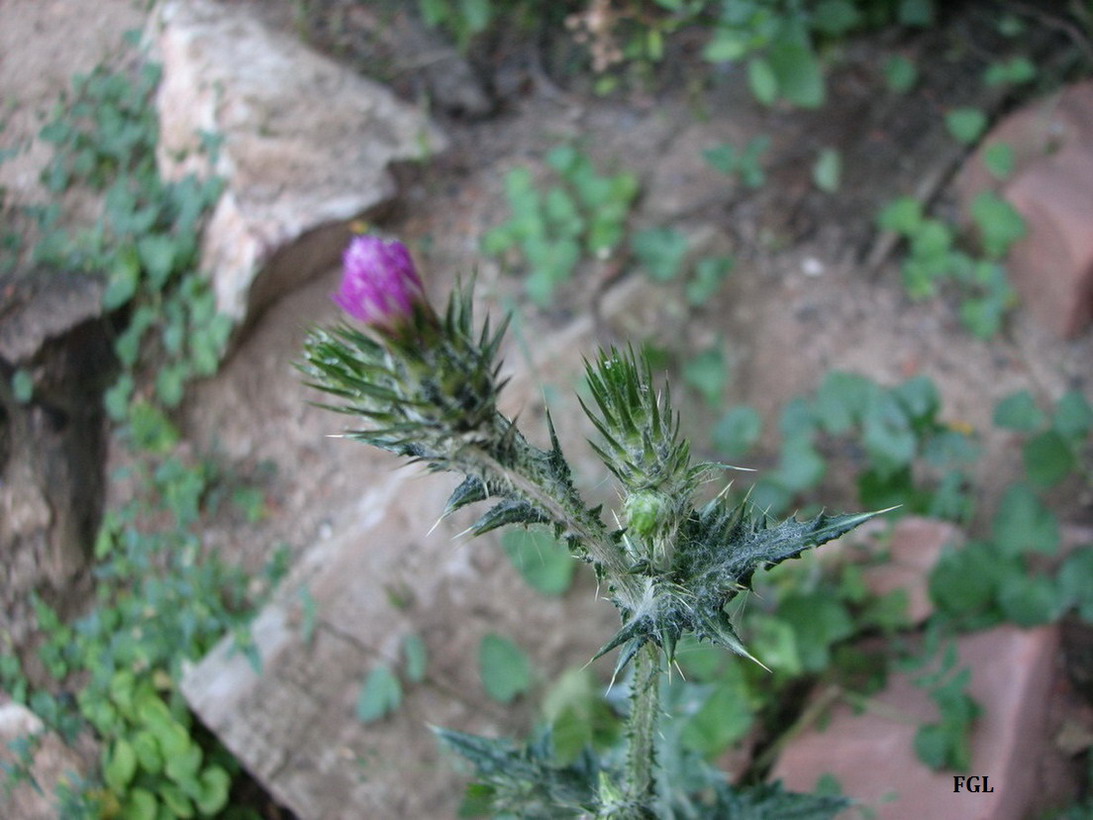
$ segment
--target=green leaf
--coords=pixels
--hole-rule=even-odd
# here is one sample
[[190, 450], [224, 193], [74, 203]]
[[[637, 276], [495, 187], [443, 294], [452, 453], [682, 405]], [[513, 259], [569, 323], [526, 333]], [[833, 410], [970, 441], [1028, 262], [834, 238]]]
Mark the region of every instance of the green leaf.
[[719, 343], [699, 353], [687, 361], [683, 367], [683, 376], [686, 383], [702, 394], [711, 407], [716, 408], [720, 406], [722, 396], [728, 382], [723, 346]]
[[571, 586], [576, 563], [564, 545], [546, 531], [539, 529], [513, 529], [504, 533], [501, 540], [502, 546], [512, 562], [526, 582], [545, 596], [563, 596]]
[[11, 377], [11, 388], [13, 397], [18, 404], [25, 404], [29, 402], [33, 396], [34, 390], [34, 380], [30, 372], [23, 368], [17, 368]]
[[755, 57], [748, 61], [748, 77], [749, 85], [753, 94], [758, 101], [768, 106], [773, 104], [779, 96], [779, 83], [777, 75], [771, 65], [765, 58]]
[[1066, 560], [1060, 568], [1057, 577], [1058, 594], [1064, 610], [1073, 607], [1077, 608], [1079, 616], [1088, 623], [1093, 623], [1093, 585], [1090, 581], [1093, 577], [1093, 545], [1086, 545], [1075, 550]]
[[687, 252], [687, 240], [681, 233], [671, 228], [652, 228], [637, 233], [631, 241], [634, 253], [651, 278], [660, 282], [666, 282], [674, 279], [679, 272]]
[[1028, 440], [1023, 449], [1024, 464], [1029, 480], [1035, 485], [1042, 488], [1049, 488], [1063, 481], [1078, 464], [1067, 439], [1054, 430], [1048, 430]]
[[553, 188], [547, 194], [544, 201], [544, 212], [548, 223], [555, 235], [562, 237], [577, 237], [584, 231], [584, 221], [572, 197], [560, 188]]
[[984, 151], [982, 156], [984, 164], [990, 174], [999, 181], [1004, 181], [1013, 175], [1016, 165], [1016, 159], [1012, 146], [1006, 143], [996, 142], [988, 146]]
[[162, 366], [156, 376], [156, 396], [166, 408], [175, 408], [181, 403], [185, 390], [185, 386], [190, 376], [190, 369], [187, 363], [181, 362], [169, 365]]
[[803, 397], [797, 397], [786, 404], [783, 408], [779, 423], [779, 430], [785, 439], [800, 438], [810, 438], [815, 434], [818, 420], [813, 406]]
[[691, 279], [686, 286], [686, 295], [688, 303], [697, 307], [707, 304], [716, 294], [724, 281], [733, 269], [735, 263], [733, 257], [704, 257], [697, 262]]
[[549, 733], [541, 735], [528, 745], [518, 745], [509, 740], [489, 739], [441, 728], [433, 729], [444, 746], [472, 762], [482, 786], [512, 796], [507, 803], [513, 812], [495, 816], [509, 818], [543, 816], [543, 807], [551, 807], [550, 816], [575, 816], [581, 813], [581, 807], [595, 803], [599, 767], [594, 763], [578, 762], [570, 766], [559, 767], [553, 758]]
[[677, 648], [677, 660], [686, 680], [698, 682], [715, 682], [720, 678], [730, 656], [720, 647], [700, 642], [691, 635], [682, 637]]
[[427, 668], [427, 650], [424, 640], [414, 632], [406, 636], [403, 642], [403, 649], [405, 657], [405, 673], [408, 680], [414, 683], [419, 683], [424, 680]]
[[482, 236], [480, 246], [482, 253], [488, 256], [498, 256], [517, 243], [518, 238], [509, 223], [487, 230]]
[[854, 3], [849, 0], [821, 0], [814, 9], [812, 23], [813, 28], [829, 36], [837, 36], [845, 34], [860, 25], [862, 21], [861, 15]]
[[873, 467], [882, 475], [896, 472], [913, 461], [917, 447], [917, 438], [911, 426], [911, 422], [904, 407], [891, 392], [882, 392], [873, 393], [867, 406], [863, 424], [862, 441], [869, 455]]
[[938, 390], [933, 380], [926, 376], [918, 376], [909, 379], [892, 390], [892, 394], [906, 410], [912, 423], [921, 427], [933, 424], [935, 417], [941, 406], [941, 398]]
[[198, 794], [194, 796], [194, 802], [199, 812], [205, 816], [215, 816], [226, 807], [228, 803], [231, 784], [231, 778], [227, 771], [219, 766], [210, 766], [203, 771], [200, 776], [200, 787]]
[[140, 730], [133, 738], [133, 748], [139, 764], [140, 769], [152, 775], [158, 775], [163, 770], [163, 759], [158, 742], [152, 732], [147, 730]]
[[193, 805], [181, 786], [173, 783], [162, 783], [158, 785], [157, 793], [172, 818], [190, 818], [194, 816]]
[[1010, 85], [1020, 85], [1035, 79], [1037, 72], [1036, 67], [1027, 57], [1018, 56], [1004, 62], [995, 62], [989, 65], [984, 75], [984, 82], [987, 86]]
[[703, 151], [703, 157], [713, 168], [729, 176], [737, 171], [739, 161], [736, 148], [732, 144], [726, 143]]
[[813, 168], [812, 175], [813, 181], [820, 190], [826, 193], [834, 193], [839, 190], [842, 171], [842, 161], [840, 152], [833, 148], [825, 148], [820, 153]]
[[479, 649], [479, 665], [481, 678], [487, 694], [496, 701], [503, 703], [510, 703], [519, 695], [527, 691], [532, 684], [532, 667], [527, 655], [514, 643], [499, 635], [491, 633], [483, 636]]
[[419, 6], [424, 22], [431, 27], [437, 27], [445, 21], [449, 13], [449, 8], [446, 0], [419, 0]]
[[152, 234], [140, 238], [137, 245], [139, 259], [152, 285], [155, 290], [162, 290], [166, 284], [173, 270], [175, 262], [175, 242], [171, 237], [160, 234]]
[[993, 538], [1002, 553], [1009, 556], [1015, 556], [1028, 552], [1055, 554], [1060, 542], [1060, 536], [1058, 522], [1055, 516], [1043, 503], [1031, 488], [1023, 484], [1015, 484], [1008, 489], [1001, 500], [993, 524]]
[[899, 507], [895, 514], [900, 515], [906, 512], [923, 512], [923, 498], [925, 494], [916, 487], [911, 466], [907, 465], [895, 471], [886, 470], [882, 472], [874, 468], [864, 470], [859, 473], [856, 481], [858, 489], [859, 499], [862, 504], [874, 508], [882, 508]]
[[141, 400], [134, 403], [129, 409], [129, 417], [130, 433], [135, 446], [141, 449], [156, 453], [166, 453], [176, 445], [180, 438], [180, 434], [163, 412], [149, 402]]
[[802, 492], [816, 486], [822, 479], [826, 471], [826, 461], [816, 450], [810, 438], [803, 436], [795, 436], [784, 441], [777, 476], [780, 483], [792, 492]]
[[1002, 399], [995, 407], [993, 419], [994, 424], [1003, 428], [1023, 432], [1032, 432], [1042, 427], [1046, 421], [1046, 417], [1040, 409], [1031, 393], [1027, 390], [1021, 390]]
[[745, 147], [739, 162], [738, 169], [742, 182], [749, 188], [756, 189], [762, 186], [765, 180], [765, 172], [760, 161], [763, 154], [771, 147], [771, 136], [763, 134], [751, 139]]
[[818, 59], [810, 47], [798, 43], [778, 41], [771, 48], [768, 55], [770, 68], [777, 79], [777, 88], [783, 98], [796, 105], [805, 108], [817, 108], [825, 102], [825, 84], [822, 70]]
[[901, 25], [920, 27], [927, 27], [933, 24], [934, 18], [934, 5], [933, 0], [899, 0], [897, 17]]
[[155, 820], [159, 817], [158, 804], [154, 795], [145, 788], [136, 787], [128, 791], [120, 816], [124, 820]]
[[136, 294], [140, 280], [141, 267], [137, 251], [133, 248], [125, 248], [116, 254], [107, 273], [107, 286], [103, 294], [103, 306], [108, 311], [113, 311], [127, 304]]
[[966, 691], [971, 678], [971, 669], [963, 668], [930, 694], [940, 710], [940, 722], [921, 727], [915, 738], [915, 749], [921, 759], [933, 768], [949, 768], [959, 771], [967, 771], [971, 765], [970, 735], [973, 724], [981, 709]]
[[737, 406], [725, 413], [713, 429], [712, 435], [715, 448], [727, 457], [739, 457], [749, 452], [759, 440], [762, 429], [762, 418], [754, 408], [746, 406]]
[[[180, 750], [174, 750], [168, 755], [165, 748], [165, 762], [164, 771], [168, 778], [180, 786], [185, 787], [194, 781], [201, 769], [203, 758], [203, 753], [200, 746], [190, 738], [187, 732], [187, 742]], [[182, 732], [187, 731], [183, 727]]]
[[1027, 235], [1027, 226], [1021, 215], [1010, 203], [991, 191], [984, 191], [974, 198], [971, 207], [971, 213], [979, 229], [984, 250], [989, 257], [997, 259], [1003, 257], [1014, 243]]
[[388, 666], [382, 664], [374, 667], [365, 682], [357, 702], [356, 712], [358, 720], [365, 724], [375, 722], [395, 712], [401, 704], [403, 695], [401, 685], [397, 677]]
[[900, 55], [892, 56], [885, 64], [884, 69], [885, 79], [889, 89], [896, 93], [906, 93], [914, 87], [918, 79], [918, 71], [913, 62], [907, 58]]
[[1053, 427], [1062, 436], [1074, 441], [1078, 441], [1088, 436], [1093, 428], [1093, 409], [1083, 393], [1077, 390], [1071, 390], [1060, 399], [1055, 410], [1053, 420]]
[[948, 226], [937, 220], [924, 220], [918, 227], [911, 239], [911, 249], [912, 255], [921, 259], [936, 257], [944, 257], [945, 273], [951, 262], [950, 252], [953, 244], [953, 232]]
[[738, 29], [718, 25], [714, 30], [712, 37], [703, 49], [703, 58], [709, 62], [729, 62], [739, 60], [749, 52], [749, 47], [746, 39]]
[[687, 720], [679, 740], [685, 747], [693, 750], [706, 757], [712, 757], [721, 753], [746, 734], [751, 727], [755, 717], [751, 705], [747, 684], [735, 663], [726, 675], [714, 688], [700, 708]]
[[904, 196], [893, 201], [882, 210], [877, 218], [878, 225], [883, 230], [891, 231], [905, 235], [911, 235], [917, 232], [923, 221], [922, 203], [914, 197]]
[[490, 0], [458, 0], [463, 22], [470, 34], [478, 34], [487, 28], [492, 18], [493, 12], [493, 7]]
[[124, 738], [116, 738], [103, 766], [103, 776], [107, 786], [115, 793], [122, 794], [132, 780], [137, 770], [137, 756], [131, 744]]
[[1010, 574], [1003, 579], [998, 594], [998, 599], [1001, 609], [1007, 620], [1026, 628], [1050, 623], [1056, 620], [1066, 608], [1066, 601], [1059, 593], [1053, 580], [1041, 575]]
[[928, 724], [919, 727], [915, 735], [914, 742], [915, 751], [919, 759], [928, 766], [935, 770], [940, 770], [947, 767], [949, 763], [952, 744], [950, 731], [938, 724]]
[[578, 760], [582, 752], [589, 748], [601, 748], [609, 744], [618, 736], [619, 719], [604, 697], [602, 687], [588, 667], [566, 669], [543, 696], [541, 709], [545, 720], [551, 727], [556, 762], [561, 765], [568, 765]]
[[836, 371], [829, 371], [817, 392], [814, 407], [818, 421], [827, 432], [833, 435], [842, 435], [847, 433], [862, 420], [869, 404], [871, 394], [877, 389], [868, 378], [855, 374]]
[[792, 624], [784, 620], [770, 616], [757, 616], [753, 624], [755, 646], [761, 647], [760, 658], [769, 668], [793, 677], [800, 676], [804, 670], [803, 662], [798, 647], [797, 634]]
[[930, 596], [942, 610], [959, 617], [988, 610], [994, 601], [996, 592], [1003, 576], [1006, 572], [992, 544], [977, 540], [960, 549], [946, 548], [936, 566], [930, 572]]
[[832, 645], [854, 633], [854, 624], [849, 612], [843, 603], [824, 592], [817, 591], [810, 593], [792, 593], [780, 602], [777, 612], [779, 618], [792, 625], [795, 633], [797, 649], [806, 672], [820, 672], [830, 664]]
[[966, 145], [976, 142], [985, 129], [988, 122], [986, 116], [980, 109], [965, 107], [955, 109], [947, 113], [945, 118], [947, 127], [951, 135], [959, 142]]

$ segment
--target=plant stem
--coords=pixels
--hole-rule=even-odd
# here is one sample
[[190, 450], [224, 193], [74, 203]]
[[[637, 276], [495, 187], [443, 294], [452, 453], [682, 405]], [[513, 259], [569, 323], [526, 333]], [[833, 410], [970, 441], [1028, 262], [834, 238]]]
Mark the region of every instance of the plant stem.
[[655, 817], [653, 805], [656, 795], [656, 751], [655, 744], [660, 708], [660, 677], [658, 650], [652, 643], [648, 643], [635, 655], [627, 733], [629, 738], [624, 785], [629, 807], [626, 820], [648, 820]]
[[627, 607], [634, 608], [641, 599], [644, 589], [630, 572], [625, 556], [613, 541], [603, 524], [586, 506], [568, 480], [560, 480], [558, 476], [541, 475], [541, 464], [547, 460], [547, 454], [524, 441], [517, 440], [521, 453], [511, 468], [485, 449], [476, 447], [466, 457], [471, 469], [483, 467], [539, 506], [555, 521], [562, 524], [566, 531], [576, 536], [595, 563], [603, 567], [605, 575]]

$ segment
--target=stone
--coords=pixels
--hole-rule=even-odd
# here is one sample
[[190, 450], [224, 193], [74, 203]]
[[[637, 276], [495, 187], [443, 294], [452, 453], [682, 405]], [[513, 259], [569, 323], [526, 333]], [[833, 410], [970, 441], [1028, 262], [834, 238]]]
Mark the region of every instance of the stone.
[[449, 115], [471, 119], [482, 118], [493, 112], [495, 106], [485, 86], [474, 72], [469, 62], [450, 44], [434, 30], [426, 26], [406, 8], [393, 15], [379, 15], [361, 4], [349, 9], [350, 18], [367, 18], [366, 26], [378, 36], [386, 40], [395, 53], [402, 55], [426, 55], [425, 59], [419, 59], [420, 71], [432, 100]]
[[[0, 786], [0, 816], [22, 820], [53, 820], [59, 815], [55, 795], [59, 786], [76, 783], [93, 770], [94, 755], [89, 743], [82, 743], [79, 751], [65, 745], [57, 735], [47, 730], [40, 718], [28, 709], [0, 692], [0, 764], [16, 772], [23, 772], [23, 777], [17, 776], [10, 791]], [[24, 758], [17, 750], [24, 745], [30, 758]], [[7, 779], [7, 772], [0, 769], [0, 777]]]
[[831, 774], [838, 780], [844, 793], [874, 810], [878, 820], [1019, 820], [1033, 811], [1041, 768], [1051, 748], [1047, 726], [1050, 697], [1057, 678], [1058, 629], [1053, 625], [1025, 631], [1008, 625], [958, 639], [959, 665], [972, 667], [970, 694], [984, 709], [972, 732], [972, 769], [964, 775], [987, 775], [992, 793], [955, 791], [954, 772], [933, 772], [916, 758], [913, 741], [919, 725], [938, 720], [937, 708], [926, 690], [915, 685], [907, 674], [892, 674], [885, 690], [869, 699], [866, 709], [858, 715], [846, 705], [835, 706], [823, 730], [810, 729], [790, 741], [772, 771], [772, 779], [782, 779], [791, 790], [811, 791], [821, 776]]
[[[171, 179], [212, 170], [226, 181], [225, 190], [209, 219], [203, 238], [201, 266], [211, 274], [219, 309], [240, 323], [250, 319], [277, 297], [335, 263], [348, 238], [347, 220], [376, 214], [396, 196], [397, 188], [390, 166], [395, 162], [423, 160], [447, 147], [447, 138], [425, 115], [397, 99], [388, 89], [318, 54], [289, 35], [266, 28], [243, 5], [205, 0], [169, 0], [159, 6], [147, 29], [153, 56], [163, 64], [163, 78], [156, 97], [161, 129], [158, 158], [162, 174]], [[201, 153], [202, 134], [220, 142], [212, 157]]]
[[[1024, 306], [1039, 323], [1063, 338], [1076, 337], [1093, 319], [1093, 191], [1093, 81], [1075, 84], [1013, 113], [992, 130], [958, 176], [956, 187], [966, 213], [977, 194], [992, 188], [1013, 205], [1027, 223], [1028, 235], [1013, 246], [1006, 261], [1010, 278]], [[1000, 143], [1011, 147], [1015, 161], [1013, 175], [1000, 181], [991, 176], [984, 161], [984, 153]]]
[[[50, 601], [76, 605], [78, 596], [71, 585], [86, 567], [102, 511], [106, 441], [102, 393], [115, 366], [107, 320], [100, 315], [102, 283], [90, 276], [47, 270], [34, 270], [0, 279], [0, 545], [0, 631], [19, 643], [27, 638], [34, 620], [30, 615], [32, 591]], [[29, 376], [30, 396], [16, 395], [11, 382], [16, 371]]]

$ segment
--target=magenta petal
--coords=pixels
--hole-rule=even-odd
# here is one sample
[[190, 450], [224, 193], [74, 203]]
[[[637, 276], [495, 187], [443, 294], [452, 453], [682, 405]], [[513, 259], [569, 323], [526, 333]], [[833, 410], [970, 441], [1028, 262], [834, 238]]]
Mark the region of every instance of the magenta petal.
[[424, 287], [407, 249], [402, 243], [395, 241], [387, 242], [374, 236], [359, 236], [352, 239], [343, 256], [343, 276], [339, 290], [333, 297], [333, 301], [355, 319], [374, 325], [389, 325], [412, 314], [414, 304], [424, 299]]

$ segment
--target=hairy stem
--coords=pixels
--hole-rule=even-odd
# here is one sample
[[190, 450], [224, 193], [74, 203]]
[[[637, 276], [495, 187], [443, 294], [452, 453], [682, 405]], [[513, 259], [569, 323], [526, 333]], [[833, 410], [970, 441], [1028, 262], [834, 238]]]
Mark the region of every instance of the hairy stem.
[[635, 656], [627, 732], [629, 740], [625, 774], [625, 789], [629, 807], [626, 820], [648, 820], [655, 817], [653, 805], [656, 795], [656, 751], [655, 744], [659, 715], [660, 676], [658, 650], [653, 644], [648, 643]]
[[543, 475], [543, 465], [549, 455], [521, 439], [518, 443], [520, 453], [511, 466], [504, 464], [488, 451], [478, 447], [464, 454], [466, 461], [480, 469], [484, 468], [495, 475], [542, 509], [551, 519], [561, 524], [567, 533], [576, 537], [587, 551], [593, 562], [601, 566], [608, 581], [625, 604], [633, 608], [642, 597], [643, 587], [636, 577], [630, 573], [625, 555], [618, 547], [603, 524], [585, 504], [569, 481], [553, 475]]

